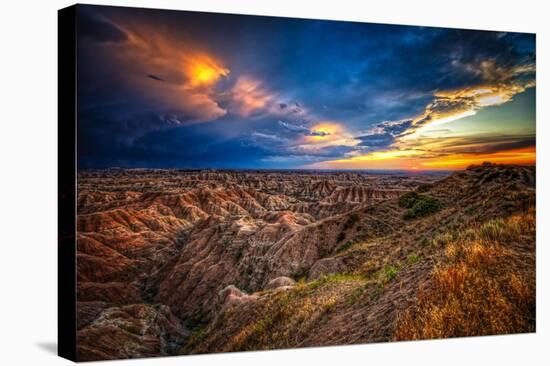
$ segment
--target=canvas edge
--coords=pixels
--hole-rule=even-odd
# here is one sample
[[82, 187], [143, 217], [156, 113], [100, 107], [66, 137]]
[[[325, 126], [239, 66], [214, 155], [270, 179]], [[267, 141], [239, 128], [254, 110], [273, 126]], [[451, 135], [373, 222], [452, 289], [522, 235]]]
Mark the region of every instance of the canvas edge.
[[72, 361], [76, 361], [76, 216], [76, 73], [76, 5], [58, 10], [58, 157], [58, 297], [58, 355]]

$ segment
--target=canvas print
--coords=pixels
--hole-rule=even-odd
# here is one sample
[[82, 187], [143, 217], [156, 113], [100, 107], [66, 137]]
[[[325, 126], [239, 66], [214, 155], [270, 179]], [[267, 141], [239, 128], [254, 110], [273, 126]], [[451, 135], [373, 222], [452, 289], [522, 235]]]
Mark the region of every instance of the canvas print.
[[342, 345], [535, 332], [536, 70], [535, 34], [319, 20], [79, 5], [76, 9], [76, 358], [80, 361]]

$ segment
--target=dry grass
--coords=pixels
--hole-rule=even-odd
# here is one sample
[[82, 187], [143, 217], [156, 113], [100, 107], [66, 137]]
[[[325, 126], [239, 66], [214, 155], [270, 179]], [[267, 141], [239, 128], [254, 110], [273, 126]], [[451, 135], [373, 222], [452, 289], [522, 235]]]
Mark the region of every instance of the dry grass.
[[[192, 348], [198, 353], [209, 352], [208, 343], [214, 343], [222, 352], [296, 347], [311, 334], [312, 330], [333, 313], [339, 304], [345, 304], [350, 295], [359, 287], [363, 287], [366, 282], [361, 276], [350, 274], [335, 274], [309, 282], [300, 281], [293, 288], [285, 291], [266, 292], [258, 301], [249, 305], [245, 311], [242, 307], [231, 308], [225, 311], [216, 321], [212, 328], [207, 328], [200, 331], [192, 339], [183, 353]], [[223, 335], [218, 331], [211, 332], [215, 329], [223, 329]]]
[[433, 273], [433, 281], [419, 291], [416, 305], [398, 316], [397, 325], [393, 339], [398, 340], [422, 339], [530, 332], [535, 331], [535, 219], [534, 210], [524, 214], [512, 217], [506, 220], [492, 220], [475, 229], [462, 232], [453, 240], [450, 235], [445, 235], [443, 255]]
[[337, 296], [331, 291], [326, 291], [319, 293], [305, 284], [300, 284], [297, 288], [275, 296], [262, 305], [258, 312], [258, 318], [251, 322], [236, 334], [228, 338], [225, 347], [226, 351], [258, 349], [268, 349], [286, 347], [290, 347], [307, 335], [310, 327], [322, 317], [333, 309], [337, 302]]

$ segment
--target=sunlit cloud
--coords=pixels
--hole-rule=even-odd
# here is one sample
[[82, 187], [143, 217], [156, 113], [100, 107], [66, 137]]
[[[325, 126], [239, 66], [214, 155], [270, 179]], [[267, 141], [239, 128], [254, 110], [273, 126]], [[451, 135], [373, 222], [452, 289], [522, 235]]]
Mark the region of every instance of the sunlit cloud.
[[269, 87], [268, 83], [263, 79], [246, 74], [242, 74], [237, 77], [236, 81], [229, 91], [220, 94], [220, 99], [226, 107], [229, 113], [252, 120], [270, 117], [277, 123], [289, 130], [295, 129], [295, 132], [302, 132], [300, 123], [293, 123], [285, 121], [288, 119], [295, 121], [299, 120], [303, 122], [315, 118], [306, 107], [296, 101], [292, 101], [283, 91], [275, 90]]
[[230, 70], [224, 67], [212, 57], [205, 54], [197, 54], [183, 59], [183, 65], [184, 71], [187, 77], [186, 88], [193, 89], [206, 86], [210, 86], [216, 83], [221, 77], [228, 76], [230, 72]]
[[323, 160], [345, 156], [353, 151], [359, 141], [354, 139], [351, 134], [347, 131], [342, 123], [331, 121], [324, 121], [315, 123], [308, 127], [279, 120], [277, 124], [281, 127], [275, 132], [253, 132], [247, 140], [249, 144], [268, 151], [272, 153], [264, 162], [279, 162], [295, 160], [314, 163]]
[[[388, 121], [380, 123], [366, 132], [356, 137], [360, 142], [360, 149], [348, 154], [346, 159], [337, 160], [326, 162], [326, 166], [340, 166], [344, 168], [357, 167], [371, 167], [378, 166], [380, 161], [387, 163], [391, 160], [400, 160], [399, 168], [442, 167], [463, 167], [469, 161], [476, 161], [489, 158], [492, 154], [499, 161], [507, 157], [511, 161], [534, 162], [534, 138], [523, 140], [519, 144], [527, 142], [527, 148], [533, 147], [533, 150], [517, 155], [503, 154], [504, 146], [491, 152], [480, 152], [480, 150], [490, 150], [493, 145], [487, 140], [468, 142], [467, 138], [459, 141], [448, 137], [437, 139], [426, 139], [424, 135], [434, 135], [434, 127], [457, 121], [474, 115], [482, 108], [498, 106], [511, 101], [514, 96], [535, 85], [534, 73], [535, 68], [533, 63], [505, 67], [499, 66], [491, 59], [479, 63], [476, 67], [468, 65], [469, 71], [484, 78], [482, 83], [474, 86], [435, 92], [433, 100], [426, 107], [423, 113], [413, 118], [396, 121]], [[433, 158], [434, 151], [442, 163], [416, 161], [420, 159]], [[508, 141], [507, 149], [512, 149], [515, 141]], [[500, 143], [497, 137], [495, 144]], [[453, 155], [453, 159], [446, 157]]]
[[417, 135], [412, 133], [421, 132], [423, 127], [441, 125], [474, 115], [482, 108], [501, 105], [512, 100], [515, 95], [523, 92], [528, 88], [535, 87], [535, 64], [531, 61], [522, 64], [509, 66], [499, 66], [494, 59], [488, 59], [475, 64], [460, 65], [473, 74], [480, 76], [483, 81], [477, 85], [451, 90], [434, 92], [434, 100], [426, 106], [425, 111], [420, 115], [414, 118], [412, 124], [408, 130], [404, 132], [408, 139], [414, 139]]
[[428, 105], [423, 114], [417, 117], [413, 120], [412, 129], [416, 131], [423, 127], [430, 125], [441, 125], [474, 115], [479, 110], [485, 107], [496, 106], [509, 102], [517, 94], [524, 92], [526, 88], [534, 86], [534, 80], [528, 80], [524, 82], [520, 82], [498, 83], [494, 85], [490, 85], [486, 84], [473, 87], [435, 93], [433, 102]]
[[231, 97], [231, 112], [244, 117], [248, 117], [254, 114], [264, 112], [268, 109], [273, 106], [276, 96], [265, 87], [261, 81], [245, 75], [238, 78], [230, 93]]
[[314, 150], [324, 148], [330, 146], [356, 146], [361, 142], [354, 138], [352, 134], [344, 127], [344, 124], [332, 121], [324, 121], [314, 124], [310, 129], [310, 133], [302, 137], [299, 144], [304, 150]]
[[126, 35], [125, 41], [98, 46], [101, 52], [105, 51], [113, 66], [126, 72], [116, 74], [115, 77], [132, 89], [138, 92], [146, 104], [154, 105], [156, 109], [177, 117], [171, 120], [186, 124], [210, 121], [224, 116], [227, 112], [218, 102], [216, 96], [216, 83], [230, 74], [229, 68], [221, 61], [213, 55], [203, 50], [197, 43], [190, 40], [177, 39], [161, 29], [156, 29], [144, 23], [137, 24], [133, 23], [126, 24], [123, 20], [119, 20], [114, 26]]
[[112, 24], [125, 35], [125, 41], [106, 45], [109, 49], [109, 55], [120, 68], [124, 67], [126, 72], [120, 75], [132, 90], [137, 90], [165, 115], [173, 116], [169, 118], [158, 118], [162, 121], [170, 121], [169, 126], [192, 124], [213, 121], [230, 114], [245, 118], [256, 119], [270, 115], [281, 117], [291, 116], [305, 118], [308, 114], [307, 108], [291, 100], [282, 93], [273, 91], [263, 79], [247, 74], [234, 74], [224, 60], [210, 52], [198, 42], [191, 38], [179, 39], [160, 29], [156, 29], [146, 23], [128, 24], [120, 21]]
[[321, 122], [316, 124], [311, 127], [311, 134], [305, 138], [305, 141], [310, 142], [315, 142], [332, 141], [339, 138], [343, 137], [345, 132], [344, 128], [341, 124], [334, 122], [328, 122]]

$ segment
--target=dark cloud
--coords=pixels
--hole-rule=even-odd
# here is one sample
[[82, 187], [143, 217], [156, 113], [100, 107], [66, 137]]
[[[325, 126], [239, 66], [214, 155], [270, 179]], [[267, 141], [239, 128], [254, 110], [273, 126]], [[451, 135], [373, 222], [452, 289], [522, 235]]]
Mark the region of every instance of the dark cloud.
[[378, 133], [376, 134], [365, 135], [357, 137], [361, 141], [360, 146], [376, 148], [380, 148], [381, 147], [386, 148], [390, 147], [395, 140], [395, 136], [394, 136], [389, 133]]
[[499, 135], [488, 135], [486, 136], [467, 136], [450, 138], [445, 140], [439, 139], [423, 139], [423, 146], [427, 146], [430, 153], [437, 153], [441, 155], [454, 154], [488, 154], [506, 151], [533, 147], [536, 146], [536, 139], [535, 135], [519, 135], [515, 136]]
[[154, 80], [160, 81], [164, 81], [165, 80], [157, 76], [152, 74], [149, 74], [146, 76]]
[[536, 145], [536, 138], [533, 134], [533, 136], [522, 136], [498, 137], [491, 139], [494, 141], [489, 141], [487, 140], [478, 142], [478, 146], [472, 151], [465, 147], [464, 152], [473, 153], [492, 153], [505, 151], [532, 147]]
[[301, 134], [305, 136], [329, 136], [330, 134], [329, 132], [325, 131], [316, 131], [301, 125], [297, 125], [279, 120], [278, 122], [280, 126], [291, 132]]
[[115, 25], [100, 15], [97, 15], [92, 12], [87, 11], [86, 8], [79, 8], [78, 19], [78, 36], [80, 40], [91, 40], [97, 42], [125, 42], [128, 38], [126, 33]]
[[310, 133], [310, 129], [300, 125], [295, 125], [291, 123], [285, 122], [280, 120], [279, 119], [278, 124], [289, 131], [306, 135]]
[[412, 125], [413, 121], [414, 120], [410, 119], [399, 121], [388, 121], [377, 124], [371, 131], [370, 133], [354, 137], [361, 141], [359, 146], [367, 147], [371, 150], [384, 149], [388, 148], [395, 142], [397, 138], [402, 137]]
[[308, 136], [327, 136], [331, 135], [331, 133], [326, 131], [310, 131], [305, 134]]

